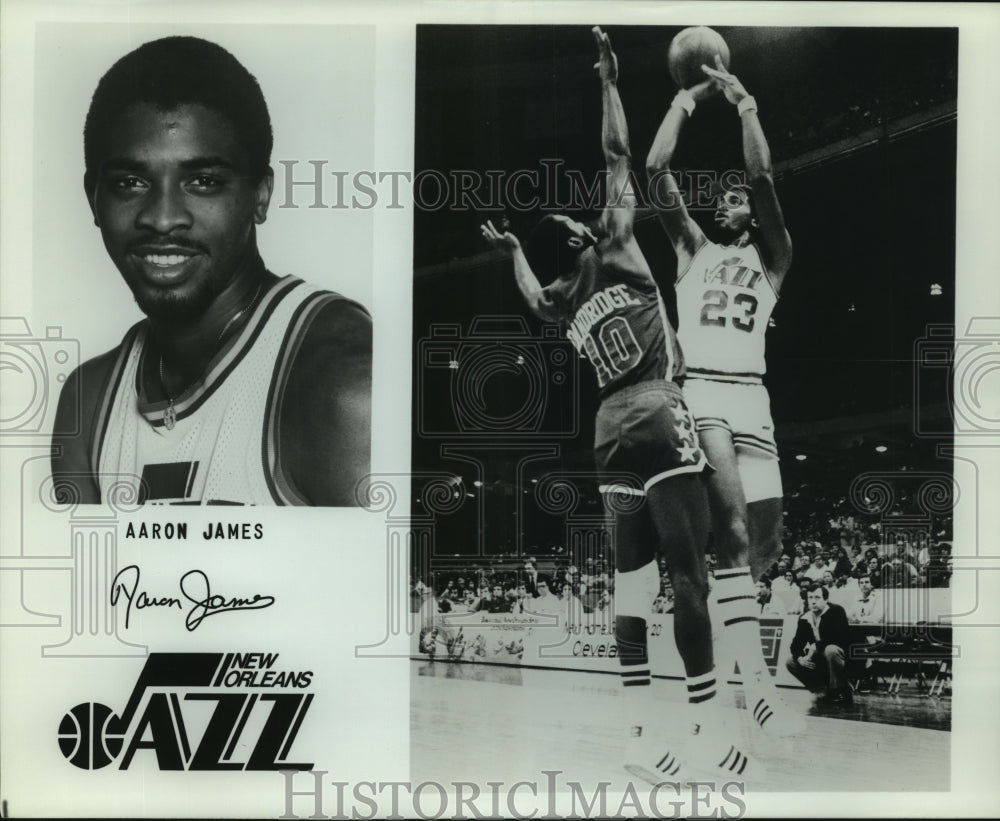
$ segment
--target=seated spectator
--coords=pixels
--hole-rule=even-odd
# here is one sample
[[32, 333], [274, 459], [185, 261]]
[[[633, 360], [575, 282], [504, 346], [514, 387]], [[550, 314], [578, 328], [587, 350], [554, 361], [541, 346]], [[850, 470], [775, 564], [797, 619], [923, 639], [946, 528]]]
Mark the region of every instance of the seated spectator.
[[786, 605], [785, 610], [785, 615], [800, 615], [804, 612], [806, 592], [811, 583], [807, 578], [803, 577], [794, 582], [785, 602]]
[[565, 611], [571, 624], [578, 624], [583, 623], [586, 619], [586, 614], [592, 610], [587, 607], [580, 594], [581, 588], [587, 587], [581, 583], [575, 586], [568, 584], [563, 587], [563, 595], [562, 599], [565, 606]]
[[526, 585], [521, 581], [514, 590], [513, 600], [511, 604], [511, 612], [518, 613], [524, 612], [525, 602], [529, 598]]
[[473, 612], [476, 608], [478, 601], [474, 589], [467, 587], [464, 591], [460, 591], [460, 595], [457, 600], [453, 601], [453, 605], [458, 606], [460, 611], [469, 612]]
[[791, 563], [787, 556], [782, 555], [772, 567], [767, 574], [772, 583], [779, 579], [783, 580], [786, 573], [790, 571]]
[[896, 555], [900, 556], [904, 563], [909, 563], [916, 566], [917, 562], [917, 551], [915, 545], [910, 540], [902, 540], [896, 543]]
[[789, 598], [789, 594], [794, 585], [794, 575], [790, 569], [785, 569], [781, 574], [772, 579], [772, 595], [778, 597], [782, 602], [786, 602]]
[[792, 568], [793, 572], [803, 571], [808, 567], [812, 560], [806, 555], [804, 546], [799, 544], [794, 547], [795, 553], [792, 564]]
[[565, 616], [567, 609], [566, 603], [559, 599], [550, 589], [551, 579], [547, 576], [539, 573], [536, 583], [537, 594], [535, 598], [528, 597], [524, 599], [523, 611], [537, 614], [560, 615]]
[[759, 608], [758, 615], [764, 617], [779, 617], [785, 615], [779, 601], [773, 601], [772, 586], [771, 581], [765, 576], [758, 580], [757, 585], [757, 603]]
[[825, 561], [821, 552], [817, 552], [812, 562], [804, 571], [805, 576], [815, 583], [821, 582], [824, 574], [828, 569]]
[[857, 545], [852, 548], [850, 559], [852, 570], [856, 568], [866, 560], [862, 546]]
[[901, 555], [897, 554], [882, 569], [881, 588], [902, 588], [914, 586], [919, 583], [919, 575], [913, 565], [905, 561]]
[[857, 586], [853, 579], [845, 575], [842, 575], [834, 579], [831, 573], [829, 583], [824, 579], [824, 586], [828, 588], [830, 602], [837, 604], [846, 609], [855, 596], [857, 590]]
[[874, 587], [878, 588], [882, 586], [882, 565], [880, 560], [877, 556], [873, 556], [868, 559], [866, 569], [869, 576]]
[[931, 556], [931, 549], [929, 543], [924, 543], [923, 545], [917, 553], [914, 563], [922, 578], [926, 578], [926, 570], [930, 562]]
[[813, 692], [824, 690], [821, 700], [831, 703], [848, 704], [853, 701], [845, 673], [846, 653], [850, 643], [849, 625], [844, 609], [838, 605], [828, 603], [828, 590], [819, 584], [815, 584], [808, 590], [808, 610], [800, 619], [790, 646], [791, 654], [786, 663], [788, 671]]
[[853, 566], [847, 552], [847, 550], [843, 547], [836, 549], [834, 562], [832, 567], [832, 571], [834, 578], [841, 576], [846, 577], [850, 575]]
[[926, 572], [926, 583], [932, 587], [949, 587], [951, 572], [951, 544], [946, 542], [940, 542], [931, 551], [931, 556]]
[[505, 597], [503, 589], [500, 584], [495, 584], [481, 597], [477, 610], [493, 614], [509, 612], [510, 606]]
[[884, 622], [884, 606], [879, 594], [873, 589], [870, 575], [864, 574], [858, 579], [859, 591], [857, 596], [846, 608], [850, 622], [866, 624], [878, 624]]

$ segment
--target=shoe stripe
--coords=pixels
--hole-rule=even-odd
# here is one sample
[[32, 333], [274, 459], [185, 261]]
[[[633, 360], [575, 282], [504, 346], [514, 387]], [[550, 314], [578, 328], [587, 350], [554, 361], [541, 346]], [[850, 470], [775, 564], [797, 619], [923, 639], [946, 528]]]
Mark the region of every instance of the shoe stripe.
[[703, 702], [714, 698], [716, 694], [715, 687], [711, 691], [699, 694], [689, 694], [689, 703], [694, 704]]
[[748, 763], [749, 759], [744, 755], [740, 754], [742, 758], [742, 762], [739, 767], [738, 771], [737, 771], [739, 775], [742, 775]]
[[714, 676], [712, 678], [698, 683], [690, 683], [686, 684], [689, 694], [696, 691], [714, 687], [716, 684], [716, 680]]
[[773, 716], [773, 712], [769, 709], [757, 719], [760, 726], [763, 727], [768, 720]]
[[729, 760], [731, 755], [736, 751], [734, 746], [731, 746], [729, 750], [723, 760], [719, 763], [718, 767], [723, 768], [730, 768], [727, 763]]
[[649, 686], [651, 682], [649, 678], [643, 678], [641, 679], [627, 679], [622, 681], [623, 687]]
[[675, 757], [668, 751], [656, 766], [656, 769], [666, 774], [673, 775], [679, 767], [679, 763]]
[[642, 669], [640, 670], [625, 670], [619, 672], [622, 677], [649, 676], [650, 674], [650, 669]]
[[761, 697], [756, 704], [753, 710], [753, 714], [755, 719], [759, 720], [759, 716], [762, 711], [762, 708], [766, 706], [765, 700]]

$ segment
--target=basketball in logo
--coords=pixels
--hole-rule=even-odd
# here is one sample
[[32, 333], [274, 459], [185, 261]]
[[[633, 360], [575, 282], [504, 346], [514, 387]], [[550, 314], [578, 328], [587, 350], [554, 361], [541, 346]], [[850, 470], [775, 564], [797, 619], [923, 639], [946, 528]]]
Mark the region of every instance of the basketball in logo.
[[124, 739], [122, 733], [107, 732], [117, 717], [108, 706], [98, 703], [83, 703], [74, 707], [65, 715], [59, 725], [58, 742], [63, 754], [71, 764], [80, 768], [90, 770], [103, 768], [112, 762], [121, 751]]

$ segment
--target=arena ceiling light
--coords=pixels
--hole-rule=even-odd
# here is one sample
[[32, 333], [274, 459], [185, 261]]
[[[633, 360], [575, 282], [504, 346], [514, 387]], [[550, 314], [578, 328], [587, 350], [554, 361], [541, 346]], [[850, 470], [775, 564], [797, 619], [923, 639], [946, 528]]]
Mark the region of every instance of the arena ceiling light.
[[879, 453], [883, 453], [887, 451], [887, 446], [883, 445], [879, 445], [875, 447], [875, 451]]
[[794, 458], [798, 461], [804, 461], [808, 458], [806, 454], [797, 454]]

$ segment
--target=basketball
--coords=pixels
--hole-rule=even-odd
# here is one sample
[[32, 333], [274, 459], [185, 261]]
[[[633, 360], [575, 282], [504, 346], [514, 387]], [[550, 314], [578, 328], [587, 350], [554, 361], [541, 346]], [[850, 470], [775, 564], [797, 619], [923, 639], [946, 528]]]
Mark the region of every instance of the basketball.
[[58, 731], [58, 742], [63, 755], [74, 765], [80, 768], [93, 770], [102, 768], [110, 764], [120, 752], [123, 744], [123, 737], [118, 733], [108, 731], [118, 717], [105, 705], [97, 703], [85, 703], [76, 706], [64, 716], [60, 723]]
[[702, 26], [684, 28], [672, 39], [668, 52], [668, 63], [671, 77], [679, 87], [686, 89], [708, 78], [701, 68], [703, 64], [715, 68], [715, 54], [720, 55], [724, 66], [728, 70], [730, 62], [730, 52], [725, 40], [713, 29]]

